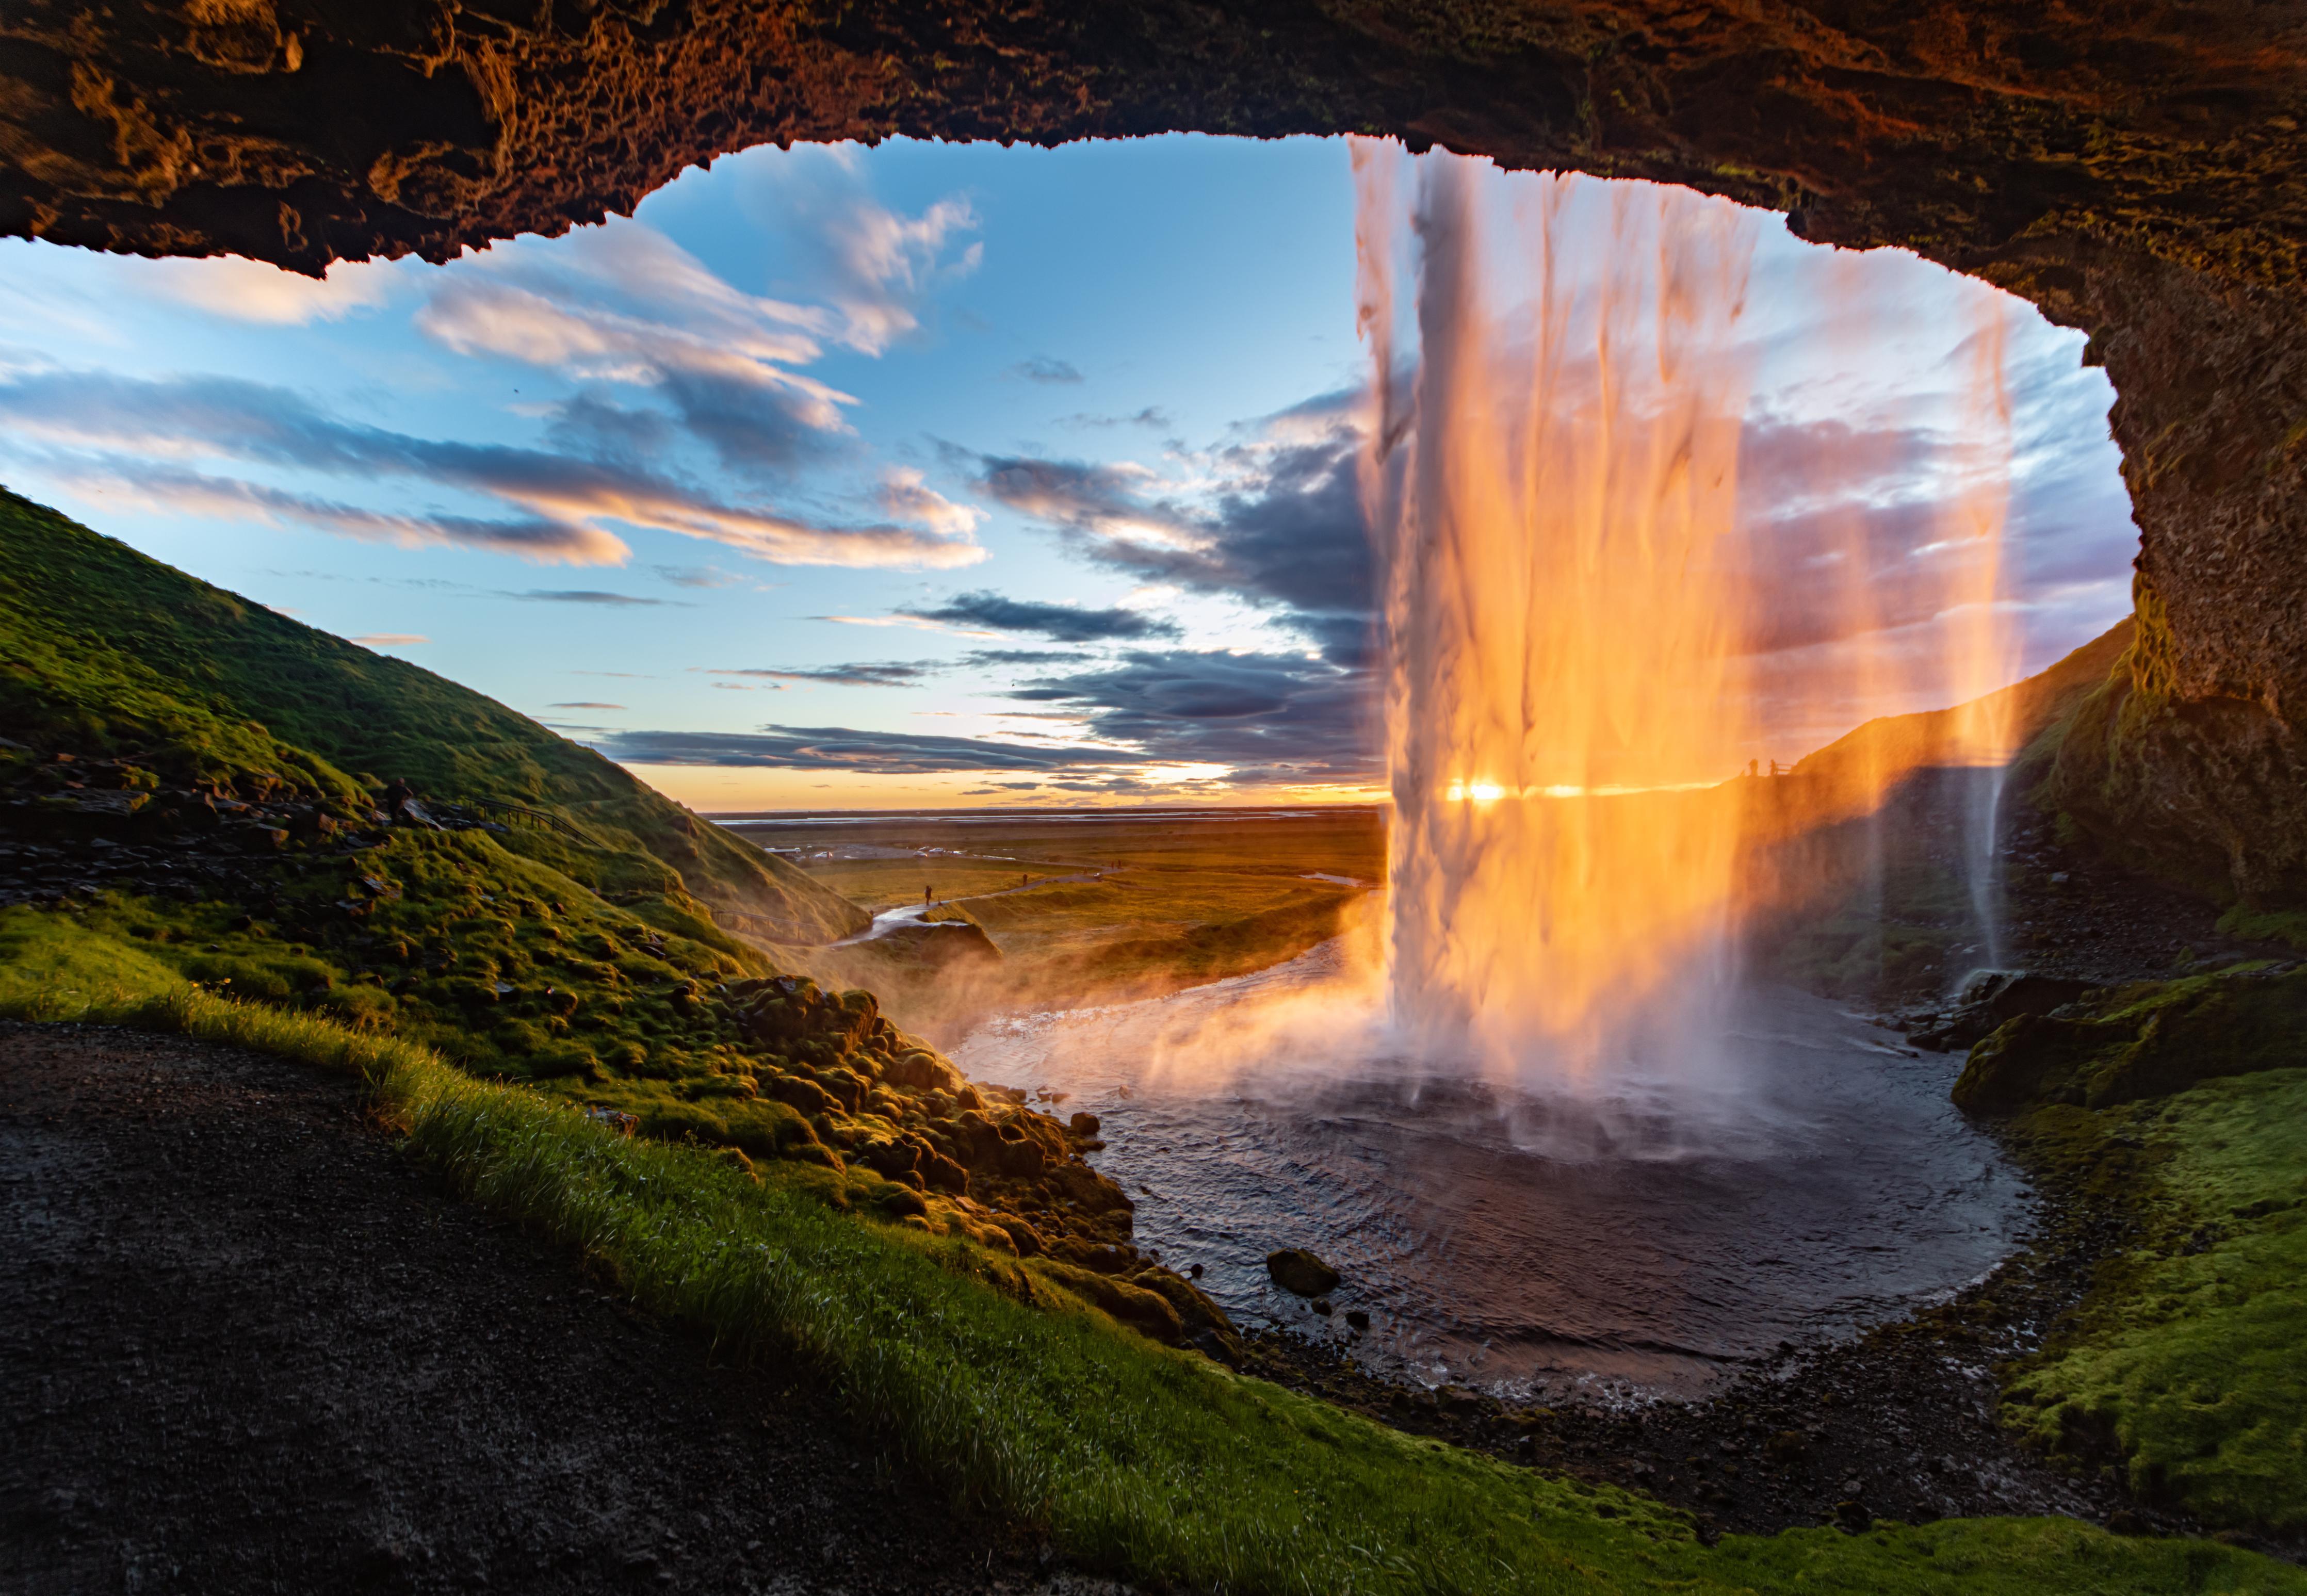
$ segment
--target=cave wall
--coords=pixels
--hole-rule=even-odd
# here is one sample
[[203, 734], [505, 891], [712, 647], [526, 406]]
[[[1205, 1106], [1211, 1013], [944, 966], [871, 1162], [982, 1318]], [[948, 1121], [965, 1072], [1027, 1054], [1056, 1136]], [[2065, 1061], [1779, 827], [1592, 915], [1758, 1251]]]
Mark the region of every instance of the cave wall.
[[2121, 398], [2112, 416], [2142, 536], [2140, 644], [2088, 713], [2047, 791], [2081, 821], [2148, 866], [2258, 897], [2307, 895], [2307, 751], [2293, 728], [2307, 696], [2307, 5], [2246, 0], [12, 0], [0, 13], [0, 229], [90, 247], [152, 253], [236, 253], [313, 272], [334, 259], [414, 253], [434, 261], [518, 232], [553, 233], [630, 207], [687, 165], [760, 142], [910, 135], [1054, 142], [1180, 129], [1263, 136], [1367, 131], [1494, 156], [1501, 164], [1668, 180], [1785, 210], [1805, 236], [1850, 246], [1901, 245], [2030, 297], [2055, 320], [2088, 330]]

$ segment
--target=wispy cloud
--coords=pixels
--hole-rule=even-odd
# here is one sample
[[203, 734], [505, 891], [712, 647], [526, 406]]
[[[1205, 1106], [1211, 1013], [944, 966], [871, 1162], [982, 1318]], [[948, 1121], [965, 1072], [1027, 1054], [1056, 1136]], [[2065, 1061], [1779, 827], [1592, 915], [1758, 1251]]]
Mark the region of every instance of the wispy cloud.
[[706, 674], [716, 676], [766, 679], [774, 681], [852, 686], [914, 687], [939, 669], [936, 665], [901, 662], [884, 662], [785, 668], [735, 668], [708, 669]]
[[1078, 384], [1085, 381], [1084, 374], [1069, 362], [1038, 354], [1010, 367], [1013, 373], [1028, 381], [1046, 384]]
[[902, 613], [878, 616], [821, 614], [804, 617], [809, 620], [859, 627], [879, 628], [906, 628], [974, 638], [990, 639], [1000, 635], [996, 631], [981, 628], [973, 629]]
[[547, 708], [557, 709], [577, 709], [598, 711], [622, 711], [627, 708], [621, 704], [598, 701], [562, 701], [551, 704]]
[[695, 589], [719, 589], [744, 585], [745, 578], [711, 567], [688, 567], [659, 565], [653, 568], [655, 574], [661, 579], [673, 586]]
[[1171, 416], [1159, 407], [1146, 406], [1137, 412], [1124, 416], [1076, 412], [1059, 418], [1058, 425], [1076, 427], [1111, 428], [1127, 425], [1141, 426], [1158, 431], [1168, 431], [1176, 425]]
[[943, 259], [948, 244], [957, 236], [975, 230], [979, 223], [969, 203], [958, 198], [941, 199], [915, 218], [899, 215], [858, 195], [824, 219], [824, 234], [840, 269], [832, 298], [845, 320], [841, 339], [863, 354], [877, 355], [919, 326], [919, 304], [935, 279], [973, 272], [982, 259], [982, 245], [971, 245], [951, 263]]
[[1032, 746], [965, 737], [865, 731], [850, 728], [768, 725], [749, 734], [646, 731], [615, 732], [592, 744], [612, 759], [625, 764], [837, 770], [914, 775], [956, 771], [1061, 771], [1125, 768], [1143, 763], [1142, 757], [1128, 751]]
[[[427, 439], [332, 417], [287, 390], [225, 377], [142, 380], [99, 373], [47, 370], [0, 376], [0, 413], [14, 451], [37, 442], [79, 457], [45, 463], [99, 490], [107, 482], [208, 513], [271, 512], [357, 536], [482, 544], [541, 560], [583, 564], [622, 563], [630, 550], [603, 522], [624, 522], [716, 543], [774, 562], [854, 567], [951, 568], [978, 562], [985, 553], [972, 538], [885, 521], [842, 526], [805, 519], [768, 506], [735, 502], [634, 464], [512, 445]], [[378, 515], [253, 484], [193, 475], [165, 462], [202, 456], [366, 479], [394, 478], [481, 494], [527, 512], [525, 519], [502, 522], [467, 517]]]
[[356, 644], [374, 649], [416, 646], [429, 643], [432, 639], [425, 635], [407, 633], [373, 633], [356, 635], [347, 639]]
[[502, 591], [499, 596], [521, 601], [559, 603], [612, 607], [660, 607], [674, 602], [657, 598], [634, 596], [608, 591], [582, 589], [570, 590], [533, 589], [523, 592]]

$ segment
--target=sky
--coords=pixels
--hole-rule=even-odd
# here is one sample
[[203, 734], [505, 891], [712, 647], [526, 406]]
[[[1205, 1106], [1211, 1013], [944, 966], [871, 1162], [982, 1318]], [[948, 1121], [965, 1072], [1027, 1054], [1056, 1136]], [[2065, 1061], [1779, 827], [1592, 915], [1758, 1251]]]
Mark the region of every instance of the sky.
[[[1374, 701], [1372, 562], [1356, 484], [1370, 372], [1356, 328], [1356, 200], [1344, 142], [1171, 136], [1043, 150], [917, 142], [749, 150], [686, 172], [624, 218], [552, 240], [526, 236], [449, 263], [340, 263], [321, 282], [240, 260], [151, 261], [0, 240], [0, 481], [178, 567], [316, 626], [460, 681], [603, 751], [679, 800], [706, 811], [1373, 798], [1383, 784]], [[1856, 256], [1801, 243], [1764, 216], [1743, 323], [1754, 373], [1741, 468], [1741, 515], [1795, 547], [1807, 525], [1863, 523], [1889, 575], [1922, 546], [1960, 472], [1947, 439], [1981, 287], [1896, 251]], [[2074, 334], [2003, 299], [2013, 446], [2005, 600], [2021, 669], [2037, 669], [2126, 614], [2135, 535], [2105, 417], [2113, 395]], [[1825, 721], [1778, 728], [1788, 760], [1871, 714], [1926, 706], [1846, 693]], [[1807, 658], [1793, 636], [1754, 645], [1782, 665]], [[1534, 179], [1495, 177], [1502, 204]]]

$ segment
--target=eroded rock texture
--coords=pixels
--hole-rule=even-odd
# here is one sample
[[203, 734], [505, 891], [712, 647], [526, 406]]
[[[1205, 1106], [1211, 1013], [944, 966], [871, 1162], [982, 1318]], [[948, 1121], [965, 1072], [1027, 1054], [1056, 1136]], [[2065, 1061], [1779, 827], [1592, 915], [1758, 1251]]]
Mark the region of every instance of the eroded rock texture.
[[15, 0], [0, 13], [0, 228], [81, 245], [150, 253], [240, 253], [312, 271], [334, 258], [416, 253], [433, 259], [521, 231], [552, 232], [629, 207], [685, 165], [759, 142], [908, 134], [1047, 142], [1187, 129], [1257, 135], [1368, 131], [1493, 155], [1504, 163], [1667, 179], [1790, 210], [1807, 236], [1850, 245], [1900, 245], [2024, 294], [2061, 321], [2088, 328], [2122, 397], [2114, 416], [2143, 535], [2141, 650], [2093, 710], [2099, 733], [2062, 766], [2058, 794], [2078, 818], [2159, 865], [2269, 896], [2307, 889], [2307, 760], [2292, 725], [2307, 698], [2307, 553], [2300, 536], [2307, 460], [2307, 299], [2298, 271], [2307, 235], [2307, 6], [2234, 0], [2007, 0], [2000, 4], [1762, 0], [951, 0], [937, 6], [886, 0]]

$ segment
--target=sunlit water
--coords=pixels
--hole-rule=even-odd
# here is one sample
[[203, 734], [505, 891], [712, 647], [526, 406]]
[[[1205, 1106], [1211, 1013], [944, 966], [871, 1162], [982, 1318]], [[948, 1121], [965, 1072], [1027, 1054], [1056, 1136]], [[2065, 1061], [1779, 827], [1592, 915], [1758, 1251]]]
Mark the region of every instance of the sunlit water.
[[[1993, 1267], [2025, 1224], [2030, 1197], [2019, 1175], [1947, 1103], [1952, 1066], [1806, 994], [1779, 987], [1746, 993], [1711, 1075], [1720, 1094], [1680, 1082], [1625, 1086], [1609, 1098], [1547, 1095], [1417, 1071], [1402, 1060], [1356, 1055], [1351, 989], [1334, 944], [1274, 969], [1146, 1002], [998, 1021], [966, 1037], [954, 1055], [974, 1079], [1068, 1095], [1059, 1111], [1098, 1113], [1108, 1146], [1092, 1160], [1137, 1201], [1137, 1241], [1177, 1269], [1204, 1265], [1203, 1286], [1239, 1322], [1344, 1337], [1349, 1309], [1371, 1316], [1357, 1354], [1374, 1368], [1428, 1383], [1453, 1380], [1540, 1399], [1571, 1387], [1623, 1394], [1697, 1394], [1784, 1342], [1815, 1345], [1951, 1291]], [[1328, 1320], [1269, 1283], [1263, 1258], [1282, 1246], [1310, 1246], [1345, 1274]], [[1293, 1051], [1285, 1029], [1308, 1032]]]

